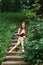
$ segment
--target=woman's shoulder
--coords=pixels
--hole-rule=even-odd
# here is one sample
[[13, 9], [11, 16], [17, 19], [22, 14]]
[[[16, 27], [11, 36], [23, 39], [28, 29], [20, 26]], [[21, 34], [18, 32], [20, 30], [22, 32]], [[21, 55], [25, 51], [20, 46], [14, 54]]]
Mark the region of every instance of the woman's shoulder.
[[21, 28], [17, 29], [20, 30], [21, 30]]
[[21, 28], [18, 29], [21, 30]]

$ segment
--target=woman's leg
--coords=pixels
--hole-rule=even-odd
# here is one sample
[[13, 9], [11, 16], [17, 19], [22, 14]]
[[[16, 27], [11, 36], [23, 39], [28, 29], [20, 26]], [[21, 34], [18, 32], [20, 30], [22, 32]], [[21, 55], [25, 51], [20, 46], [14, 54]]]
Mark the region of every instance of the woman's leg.
[[17, 49], [17, 47], [20, 43], [20, 36], [17, 43], [9, 52], [12, 52], [16, 47]]
[[22, 36], [21, 40], [22, 52], [25, 52], [24, 47], [24, 38]]

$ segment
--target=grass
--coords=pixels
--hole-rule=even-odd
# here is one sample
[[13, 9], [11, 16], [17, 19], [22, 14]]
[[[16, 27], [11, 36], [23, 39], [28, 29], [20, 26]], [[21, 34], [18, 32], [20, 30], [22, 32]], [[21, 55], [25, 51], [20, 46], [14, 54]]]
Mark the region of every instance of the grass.
[[13, 22], [12, 20], [12, 22], [7, 20], [3, 20], [5, 21], [0, 22], [0, 64], [3, 60], [4, 55], [5, 56], [9, 46], [13, 35], [18, 28], [19, 26], [19, 22], [17, 25], [17, 22]]
[[0, 13], [0, 20], [6, 20], [15, 21], [19, 21], [17, 22], [27, 19], [26, 12], [17, 13], [13, 13], [7, 12], [9, 13], [3, 12], [5, 13]]

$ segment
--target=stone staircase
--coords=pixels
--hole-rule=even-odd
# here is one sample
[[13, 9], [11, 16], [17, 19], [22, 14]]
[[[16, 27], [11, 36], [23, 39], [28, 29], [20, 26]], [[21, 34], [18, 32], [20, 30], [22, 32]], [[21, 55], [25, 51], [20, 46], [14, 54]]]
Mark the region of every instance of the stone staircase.
[[[23, 54], [21, 50], [21, 49], [20, 45], [19, 47], [16, 48], [18, 49], [13, 50], [11, 53], [7, 52], [6, 57], [5, 55], [4, 60], [1, 65], [29, 65], [29, 63], [24, 61]], [[16, 36], [14, 35], [9, 48], [8, 51], [17, 43], [18, 36]]]

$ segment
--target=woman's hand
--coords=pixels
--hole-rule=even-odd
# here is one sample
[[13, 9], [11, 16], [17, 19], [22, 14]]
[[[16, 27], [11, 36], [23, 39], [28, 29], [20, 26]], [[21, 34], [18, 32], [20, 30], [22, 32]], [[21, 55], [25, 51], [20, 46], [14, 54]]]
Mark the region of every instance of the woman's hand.
[[17, 32], [15, 35], [19, 35]]
[[26, 37], [27, 36], [23, 36], [24, 40]]

